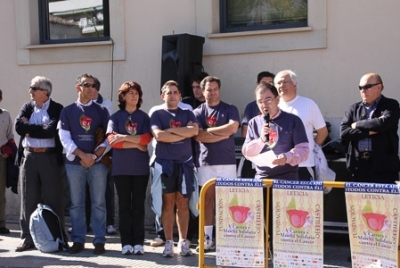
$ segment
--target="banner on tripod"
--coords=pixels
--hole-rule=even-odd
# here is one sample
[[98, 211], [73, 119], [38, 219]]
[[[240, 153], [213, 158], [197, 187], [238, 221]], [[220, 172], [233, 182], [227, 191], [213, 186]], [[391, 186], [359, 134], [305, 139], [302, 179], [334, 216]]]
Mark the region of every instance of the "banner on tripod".
[[215, 191], [216, 205], [216, 253], [217, 265], [235, 267], [265, 267], [264, 240], [264, 225], [263, 186], [262, 180], [256, 179], [235, 179], [217, 178]]
[[398, 187], [394, 184], [385, 184], [363, 183], [347, 182], [345, 185], [345, 192], [347, 216], [348, 221], [352, 263], [353, 267], [397, 267], [398, 258], [399, 220], [399, 208], [400, 200]]
[[274, 267], [306, 267], [319, 268], [323, 266], [323, 182], [319, 181], [302, 181], [274, 180], [272, 185], [273, 189], [272, 215], [273, 233], [273, 259]]

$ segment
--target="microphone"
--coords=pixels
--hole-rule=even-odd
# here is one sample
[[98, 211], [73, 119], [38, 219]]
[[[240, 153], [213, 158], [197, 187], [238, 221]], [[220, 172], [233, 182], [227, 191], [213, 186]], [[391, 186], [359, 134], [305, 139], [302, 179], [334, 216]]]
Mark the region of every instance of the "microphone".
[[[269, 113], [267, 113], [264, 115], [264, 119], [265, 123], [269, 125], [270, 120], [270, 116]], [[269, 134], [267, 133], [265, 137], [266, 142], [270, 141], [269, 140]]]

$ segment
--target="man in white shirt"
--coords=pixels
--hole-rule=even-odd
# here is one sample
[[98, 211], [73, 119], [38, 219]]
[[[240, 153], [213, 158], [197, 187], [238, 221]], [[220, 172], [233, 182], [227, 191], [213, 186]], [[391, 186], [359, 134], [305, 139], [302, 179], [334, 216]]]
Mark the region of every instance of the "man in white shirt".
[[63, 165], [62, 146], [59, 138], [57, 134], [57, 126], [63, 106], [50, 98], [52, 91], [52, 83], [47, 77], [37, 76], [31, 80], [29, 91], [32, 100], [23, 105], [15, 121], [15, 130], [20, 136], [18, 159], [20, 165], [19, 188], [21, 200], [20, 222], [22, 243], [15, 250], [17, 253], [35, 248], [33, 239], [29, 230], [29, 222], [31, 214], [35, 211], [38, 203], [42, 203], [50, 206], [59, 217], [63, 227], [64, 225], [63, 200], [59, 197], [63, 195], [63, 181], [61, 175], [61, 166]]
[[[327, 127], [321, 112], [317, 104], [312, 99], [297, 95], [297, 76], [292, 70], [282, 70], [275, 76], [274, 83], [278, 90], [280, 97], [279, 108], [284, 111], [299, 116], [303, 123], [307, 134], [309, 149], [309, 155], [307, 160], [299, 164], [299, 171], [298, 169], [299, 180], [313, 180], [315, 177], [315, 168], [314, 153], [313, 151], [315, 143], [321, 146], [328, 135]], [[316, 135], [314, 137], [314, 131], [316, 131]]]

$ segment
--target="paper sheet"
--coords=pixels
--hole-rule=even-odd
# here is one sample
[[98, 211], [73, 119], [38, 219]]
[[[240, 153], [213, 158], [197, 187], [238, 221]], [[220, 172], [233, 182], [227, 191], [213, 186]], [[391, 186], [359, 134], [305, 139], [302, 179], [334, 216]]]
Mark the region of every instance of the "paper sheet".
[[256, 164], [257, 166], [262, 167], [266, 166], [272, 168], [273, 168], [278, 165], [272, 164], [273, 159], [274, 160], [278, 158], [277, 157], [272, 150], [265, 152], [260, 154], [256, 156], [251, 157], [247, 157], [247, 159]]

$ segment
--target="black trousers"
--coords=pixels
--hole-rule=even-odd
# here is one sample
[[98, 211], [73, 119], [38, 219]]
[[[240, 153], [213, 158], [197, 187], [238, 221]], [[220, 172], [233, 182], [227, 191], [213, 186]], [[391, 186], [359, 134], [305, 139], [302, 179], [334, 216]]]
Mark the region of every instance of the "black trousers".
[[144, 222], [145, 218], [145, 205], [146, 191], [149, 179], [149, 175], [140, 175], [134, 176], [125, 175], [123, 176], [114, 176], [114, 179], [118, 195], [119, 213], [119, 230], [121, 238], [121, 242], [122, 246], [129, 245], [133, 246], [138, 245], [143, 245], [145, 236]]
[[357, 170], [352, 171], [351, 174], [351, 180], [355, 182], [381, 183], [393, 184], [395, 181], [399, 180], [399, 173], [397, 172], [374, 171], [371, 169], [372, 165], [372, 160], [371, 158], [369, 159], [362, 159], [358, 160], [358, 166]]

